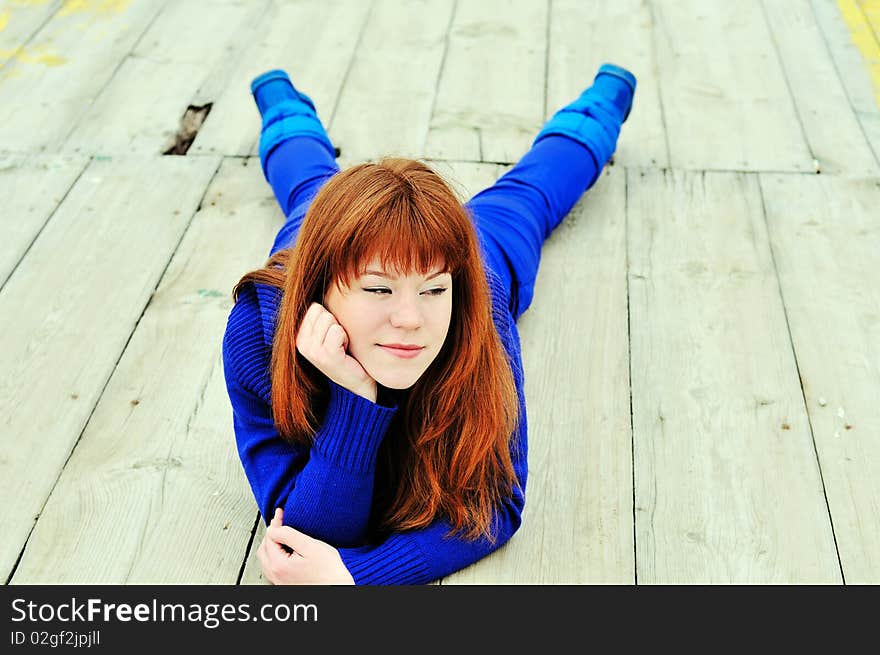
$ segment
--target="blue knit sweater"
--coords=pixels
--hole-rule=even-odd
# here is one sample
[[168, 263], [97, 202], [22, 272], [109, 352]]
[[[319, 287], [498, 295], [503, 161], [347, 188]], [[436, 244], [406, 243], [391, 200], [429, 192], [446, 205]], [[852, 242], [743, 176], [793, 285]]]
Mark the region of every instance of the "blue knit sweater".
[[[257, 283], [244, 285], [229, 317], [223, 343], [224, 373], [233, 410], [233, 424], [240, 458], [263, 518], [273, 516], [276, 506], [284, 509], [284, 523], [338, 548], [343, 561], [357, 584], [421, 584], [436, 580], [482, 558], [506, 542], [519, 527], [525, 498], [518, 489], [495, 511], [496, 539], [494, 543], [482, 538], [474, 542], [458, 536], [447, 537], [453, 526], [443, 518], [438, 518], [425, 528], [387, 534], [379, 540], [371, 539], [370, 520], [374, 499], [377, 453], [399, 408], [372, 402], [328, 380], [329, 398], [322, 425], [315, 435], [312, 447], [294, 446], [280, 438], [273, 421], [269, 372], [275, 325], [281, 290]], [[527, 427], [519, 337], [508, 307], [510, 297], [497, 275], [487, 269], [494, 323], [510, 361], [519, 399], [520, 422], [511, 440], [510, 452], [521, 489], [525, 491], [527, 472]]]

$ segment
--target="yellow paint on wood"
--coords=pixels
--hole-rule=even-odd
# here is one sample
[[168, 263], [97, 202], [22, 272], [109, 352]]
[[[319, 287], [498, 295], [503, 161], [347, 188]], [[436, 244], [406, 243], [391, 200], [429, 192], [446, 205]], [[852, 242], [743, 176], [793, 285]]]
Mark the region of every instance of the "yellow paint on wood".
[[880, 107], [880, 0], [837, 0], [837, 5], [848, 28], [853, 42], [865, 61], [872, 82], [876, 104]]
[[872, 29], [876, 40], [880, 41], [880, 1], [876, 0], [857, 0], [859, 8], [861, 9]]
[[[19, 69], [8, 69], [0, 75], [0, 84], [6, 80], [19, 78], [23, 76], [23, 72]], [[0, 64], [3, 64], [2, 60], [0, 60]]]
[[24, 48], [7, 50], [0, 49], [0, 65], [10, 59], [20, 63], [35, 64], [41, 64], [47, 66], [58, 66], [67, 63], [67, 59], [43, 47], [30, 50]]
[[64, 16], [76, 13], [90, 13], [113, 14], [123, 12], [128, 6], [131, 0], [66, 0], [59, 12], [59, 16]]
[[[130, 4], [131, 0], [66, 0], [58, 13], [60, 17], [76, 14], [95, 16], [107, 16], [120, 13], [127, 9]], [[29, 64], [39, 64], [52, 67], [66, 64], [68, 59], [48, 50], [44, 46], [29, 49], [25, 47], [14, 49], [0, 50], [0, 64], [4, 64], [9, 60]], [[45, 4], [49, 0], [12, 0], [11, 5], [15, 7], [25, 7]], [[4, 29], [10, 21], [11, 13], [8, 9], [3, 9], [0, 13], [0, 32]], [[107, 32], [102, 32], [95, 35], [99, 39], [104, 38]], [[77, 29], [86, 30], [86, 25], [77, 25]], [[89, 26], [94, 23], [94, 18], [90, 18]]]

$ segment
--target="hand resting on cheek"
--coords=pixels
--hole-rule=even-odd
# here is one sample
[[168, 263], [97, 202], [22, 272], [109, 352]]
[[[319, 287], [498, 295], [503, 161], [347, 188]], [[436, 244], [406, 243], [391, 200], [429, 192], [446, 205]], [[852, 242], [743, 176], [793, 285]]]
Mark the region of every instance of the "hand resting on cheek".
[[377, 383], [365, 370], [361, 364], [347, 352], [349, 339], [345, 330], [332, 313], [319, 303], [312, 303], [306, 313], [296, 338], [296, 346], [301, 355], [305, 358], [335, 383], [373, 402], [377, 401]]

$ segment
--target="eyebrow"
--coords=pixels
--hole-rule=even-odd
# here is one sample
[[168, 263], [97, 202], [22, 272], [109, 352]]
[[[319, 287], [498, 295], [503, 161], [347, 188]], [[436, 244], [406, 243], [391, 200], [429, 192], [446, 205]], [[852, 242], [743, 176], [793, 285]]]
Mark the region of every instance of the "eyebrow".
[[[366, 275], [375, 275], [381, 277], [388, 277], [386, 273], [383, 271], [368, 270], [363, 273]], [[430, 280], [440, 276], [448, 271], [440, 271], [426, 278], [426, 280]], [[387, 279], [392, 279], [391, 277]]]

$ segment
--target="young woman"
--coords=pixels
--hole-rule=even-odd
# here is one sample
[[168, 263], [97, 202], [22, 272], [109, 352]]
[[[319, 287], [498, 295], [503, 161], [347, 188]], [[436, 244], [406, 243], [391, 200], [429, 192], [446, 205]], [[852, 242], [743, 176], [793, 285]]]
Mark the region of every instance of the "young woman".
[[259, 159], [286, 218], [264, 267], [245, 275], [237, 285], [222, 348], [239, 455], [262, 515], [271, 522], [257, 553], [265, 575], [274, 584], [424, 584], [470, 565], [504, 544], [520, 526], [527, 475], [527, 425], [517, 319], [531, 303], [542, 243], [596, 179], [615, 148], [619, 131], [631, 108], [636, 79], [625, 69], [608, 64], [601, 66], [591, 87], [549, 119], [523, 158], [497, 182], [462, 205], [441, 177], [422, 162], [393, 158], [338, 171], [332, 145], [308, 97], [294, 88], [284, 71], [271, 71], [256, 78], [250, 86], [263, 120]]

